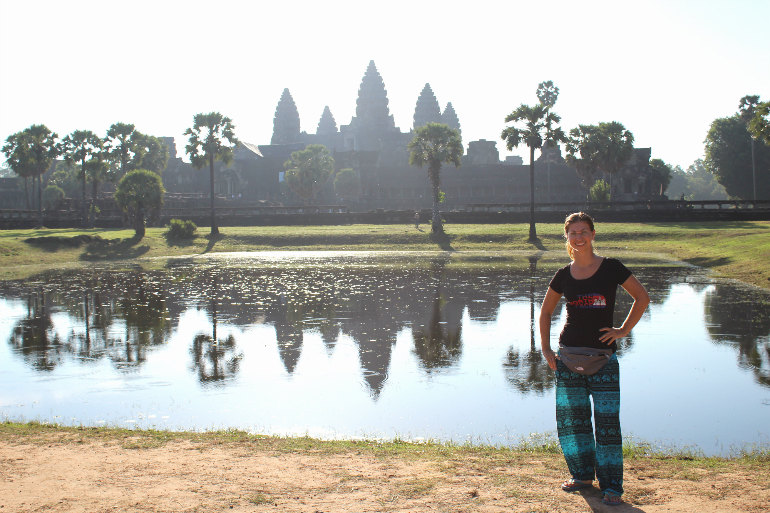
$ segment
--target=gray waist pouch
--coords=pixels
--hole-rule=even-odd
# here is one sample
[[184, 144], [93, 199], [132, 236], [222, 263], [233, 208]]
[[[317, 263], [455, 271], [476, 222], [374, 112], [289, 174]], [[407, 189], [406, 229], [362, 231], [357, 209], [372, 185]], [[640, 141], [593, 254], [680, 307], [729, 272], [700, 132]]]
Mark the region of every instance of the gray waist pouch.
[[581, 347], [574, 347], [560, 346], [559, 351], [560, 360], [573, 372], [581, 374], [590, 375], [594, 374], [602, 368], [608, 361], [613, 354], [611, 349], [600, 349]]

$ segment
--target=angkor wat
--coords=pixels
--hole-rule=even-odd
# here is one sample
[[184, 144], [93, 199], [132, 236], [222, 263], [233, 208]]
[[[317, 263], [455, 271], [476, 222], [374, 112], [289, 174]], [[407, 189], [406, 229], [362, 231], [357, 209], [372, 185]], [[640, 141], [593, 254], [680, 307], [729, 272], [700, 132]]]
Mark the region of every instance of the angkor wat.
[[[282, 183], [285, 162], [292, 152], [311, 144], [324, 144], [334, 156], [336, 169], [353, 168], [361, 176], [362, 192], [358, 197], [341, 198], [336, 196], [331, 183], [316, 199], [317, 204], [347, 204], [352, 210], [429, 208], [431, 204], [430, 184], [426, 171], [408, 166], [407, 144], [413, 139], [413, 129], [430, 121], [445, 123], [454, 128], [462, 128], [452, 103], [448, 103], [442, 112], [430, 85], [426, 83], [417, 100], [411, 129], [405, 132], [396, 126], [388, 106], [387, 90], [374, 62], [370, 62], [360, 85], [356, 106], [356, 114], [347, 125], [338, 126], [328, 105], [324, 110], [314, 135], [301, 130], [299, 113], [288, 88], [283, 91], [273, 119], [273, 134], [269, 145], [245, 143], [237, 149], [234, 162], [229, 166], [218, 166], [215, 191], [233, 201], [250, 204], [260, 200], [280, 202], [285, 204], [300, 203]], [[509, 157], [501, 163], [496, 140], [468, 141], [461, 168], [443, 166], [441, 187], [447, 198], [442, 210], [462, 209], [468, 203], [512, 203], [529, 201], [529, 171], [520, 157]], [[541, 153], [537, 161], [535, 199], [540, 202], [582, 201], [588, 193], [574, 169], [566, 165], [558, 147]], [[651, 188], [649, 161], [651, 148], [636, 148], [632, 159], [613, 181], [613, 200], [649, 199], [655, 195]], [[207, 173], [196, 170], [178, 158], [174, 138], [166, 138], [171, 157], [162, 177], [167, 191], [173, 193], [209, 193]], [[490, 127], [491, 138], [503, 127], [501, 110], [501, 127]]]

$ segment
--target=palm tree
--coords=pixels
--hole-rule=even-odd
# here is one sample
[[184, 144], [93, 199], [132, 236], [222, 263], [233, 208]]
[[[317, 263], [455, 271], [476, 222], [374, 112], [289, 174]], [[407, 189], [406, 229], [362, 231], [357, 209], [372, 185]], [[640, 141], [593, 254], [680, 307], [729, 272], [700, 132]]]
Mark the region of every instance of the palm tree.
[[33, 176], [33, 170], [29, 160], [29, 145], [27, 139], [27, 135], [23, 132], [18, 132], [11, 135], [6, 139], [6, 143], [3, 147], [3, 151], [6, 157], [8, 165], [15, 174], [24, 179], [25, 197], [28, 211], [32, 209], [28, 189], [28, 178]]
[[139, 144], [142, 134], [135, 130], [135, 125], [118, 122], [109, 127], [104, 143], [108, 154], [111, 160], [120, 165], [119, 172], [119, 176], [112, 177], [113, 181], [117, 182], [123, 175], [130, 170], [130, 162], [133, 161], [141, 162], [141, 145]]
[[[183, 134], [189, 137], [189, 143], [186, 147], [186, 151], [190, 156], [192, 165], [197, 169], [201, 169], [208, 163], [210, 172], [211, 226], [211, 235], [218, 235], [219, 231], [216, 223], [215, 210], [215, 198], [214, 162], [220, 159], [226, 166], [231, 163], [234, 155], [233, 150], [240, 142], [234, 134], [234, 126], [231, 119], [217, 112], [213, 112], [206, 114], [200, 113], [195, 115], [193, 127], [187, 129]], [[225, 140], [231, 145], [225, 145]]]
[[26, 165], [28, 165], [33, 177], [33, 187], [34, 185], [34, 178], [38, 177], [38, 222], [36, 228], [39, 229], [43, 227], [42, 202], [42, 185], [43, 175], [51, 166], [56, 157], [59, 155], [59, 149], [56, 141], [58, 135], [52, 132], [44, 125], [32, 125], [23, 131], [25, 135], [24, 140]]
[[505, 128], [501, 134], [502, 140], [506, 141], [506, 146], [509, 151], [523, 143], [530, 148], [530, 219], [529, 242], [537, 241], [534, 210], [534, 159], [535, 150], [541, 148], [545, 139], [547, 146], [552, 146], [559, 142], [566, 142], [566, 137], [561, 128], [555, 126], [562, 119], [557, 114], [553, 113], [547, 105], [542, 103], [534, 106], [522, 104], [504, 119], [506, 123], [516, 123], [520, 125]]
[[757, 201], [756, 188], [755, 156], [754, 149], [754, 141], [756, 137], [751, 130], [751, 123], [754, 119], [756, 110], [759, 103], [759, 95], [748, 95], [741, 98], [739, 105], [739, 113], [742, 120], [746, 125], [751, 137], [752, 176], [753, 184], [753, 200]]
[[334, 160], [325, 146], [318, 144], [310, 144], [306, 149], [298, 151], [292, 153], [290, 159], [283, 164], [286, 170], [284, 179], [287, 186], [307, 203], [311, 198], [315, 198], [317, 193], [325, 187], [334, 171]]
[[89, 213], [88, 228], [94, 228], [96, 215], [98, 208], [96, 204], [98, 192], [99, 184], [108, 178], [110, 167], [110, 163], [106, 161], [104, 152], [100, 152], [92, 158], [84, 163], [84, 170], [92, 184], [92, 205]]
[[82, 180], [82, 213], [81, 226], [84, 227], [88, 224], [88, 211], [86, 197], [86, 169], [85, 162], [103, 149], [103, 141], [95, 134], [91, 131], [87, 130], [76, 130], [64, 138], [61, 145], [61, 150], [67, 162], [80, 162], [81, 168], [80, 172]]
[[580, 125], [570, 131], [570, 137], [567, 143], [567, 151], [569, 155], [565, 159], [568, 164], [576, 168], [578, 175], [582, 177], [587, 185], [596, 174], [601, 172], [604, 177], [610, 175], [610, 201], [614, 196], [612, 189], [612, 177], [633, 157], [633, 134], [624, 127], [620, 122], [603, 122], [596, 125]]
[[623, 124], [615, 121], [611, 122], [603, 122], [598, 124], [598, 159], [599, 169], [601, 172], [610, 176], [610, 189], [611, 193], [610, 200], [612, 200], [613, 194], [613, 176], [618, 173], [623, 166], [630, 160], [633, 155], [633, 146], [634, 138], [632, 133], [626, 129]]
[[432, 233], [443, 233], [442, 221], [439, 213], [440, 191], [440, 172], [443, 164], [453, 164], [459, 169], [463, 153], [463, 149], [461, 137], [458, 131], [445, 124], [428, 122], [424, 125], [415, 129], [414, 139], [407, 145], [410, 152], [409, 164], [421, 168], [426, 164], [428, 165], [428, 175], [433, 188]]

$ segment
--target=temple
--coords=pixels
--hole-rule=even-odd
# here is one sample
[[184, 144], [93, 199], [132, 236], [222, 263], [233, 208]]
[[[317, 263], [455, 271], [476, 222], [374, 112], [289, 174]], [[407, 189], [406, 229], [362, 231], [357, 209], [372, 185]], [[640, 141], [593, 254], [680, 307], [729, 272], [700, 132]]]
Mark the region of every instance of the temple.
[[[264, 201], [297, 204], [302, 202], [283, 183], [284, 163], [293, 152], [312, 144], [323, 144], [334, 157], [336, 170], [352, 167], [361, 177], [361, 194], [356, 197], [337, 197], [331, 183], [318, 195], [316, 202], [326, 204], [346, 204], [353, 210], [430, 208], [431, 202], [431, 187], [426, 170], [409, 166], [407, 146], [414, 136], [414, 129], [430, 122], [440, 122], [460, 130], [460, 117], [450, 101], [442, 112], [431, 85], [426, 83], [416, 100], [412, 129], [404, 132], [396, 126], [390, 110], [385, 82], [371, 60], [360, 83], [355, 112], [349, 123], [338, 125], [328, 105], [323, 109], [314, 134], [301, 130], [299, 112], [288, 88], [283, 91], [276, 108], [270, 145], [244, 143], [236, 150], [234, 161], [228, 166], [217, 163], [215, 190], [230, 199], [250, 203]], [[461, 209], [472, 203], [513, 203], [529, 201], [529, 165], [524, 166], [521, 157], [511, 156], [501, 162], [496, 139], [464, 142], [467, 149], [459, 169], [447, 164], [442, 169], [441, 189], [445, 194], [444, 210]], [[562, 157], [560, 148], [541, 151], [536, 161], [535, 199], [539, 202], [584, 201], [587, 194], [587, 187]], [[613, 200], [647, 199], [654, 196], [649, 165], [650, 148], [636, 148], [632, 159], [613, 179]], [[163, 177], [166, 190], [173, 193], [208, 193], [208, 174], [194, 169], [177, 157], [175, 143], [172, 138], [165, 138], [171, 157]], [[490, 127], [491, 135], [498, 133], [503, 124], [501, 111], [501, 127]]]

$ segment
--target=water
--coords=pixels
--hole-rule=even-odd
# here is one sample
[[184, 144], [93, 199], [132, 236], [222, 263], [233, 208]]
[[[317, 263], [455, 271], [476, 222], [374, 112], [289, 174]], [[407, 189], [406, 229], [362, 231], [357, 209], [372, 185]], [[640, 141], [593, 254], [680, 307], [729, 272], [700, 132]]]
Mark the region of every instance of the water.
[[[235, 428], [261, 433], [337, 438], [386, 438], [433, 439], [499, 444], [515, 443], [532, 432], [554, 431], [554, 377], [540, 353], [536, 317], [550, 277], [563, 261], [408, 254], [277, 253], [162, 262], [154, 269], [96, 266], [83, 270], [45, 273], [30, 280], [0, 283], [0, 418], [68, 424], [193, 430]], [[770, 293], [730, 284], [712, 283], [697, 269], [624, 260], [650, 292], [652, 303], [631, 336], [620, 344], [623, 434], [665, 445], [694, 446], [709, 454], [725, 454], [746, 444], [767, 444], [770, 421]], [[630, 306], [630, 296], [620, 293], [614, 325], [619, 326]], [[551, 330], [554, 348], [565, 314], [562, 304], [555, 313]]]

